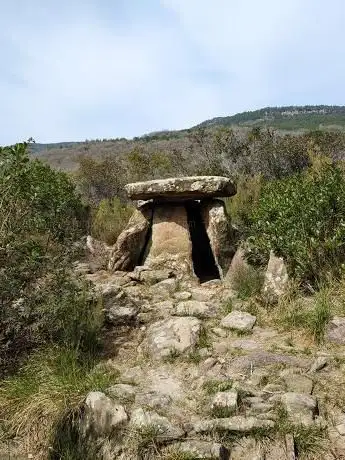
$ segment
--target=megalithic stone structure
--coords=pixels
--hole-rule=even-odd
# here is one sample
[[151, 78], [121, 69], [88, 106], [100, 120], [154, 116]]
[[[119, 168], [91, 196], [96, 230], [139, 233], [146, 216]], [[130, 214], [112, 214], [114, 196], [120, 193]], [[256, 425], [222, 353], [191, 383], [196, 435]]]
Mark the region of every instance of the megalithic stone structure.
[[145, 200], [139, 203], [126, 228], [120, 235], [111, 251], [108, 266], [109, 270], [132, 271], [137, 265], [144, 265], [151, 268], [170, 268], [180, 273], [196, 277], [201, 281], [225, 277], [235, 250], [233, 230], [223, 201], [216, 198], [234, 196], [237, 188], [229, 178], [218, 176], [191, 176], [132, 183], [125, 186], [128, 196], [133, 200]]

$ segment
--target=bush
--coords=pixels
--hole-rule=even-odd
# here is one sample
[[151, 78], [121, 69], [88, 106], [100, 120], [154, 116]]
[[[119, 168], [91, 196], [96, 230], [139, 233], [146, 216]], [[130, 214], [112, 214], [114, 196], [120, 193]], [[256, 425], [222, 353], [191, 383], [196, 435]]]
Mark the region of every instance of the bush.
[[122, 203], [120, 199], [116, 197], [116, 198], [102, 200], [95, 211], [92, 219], [91, 232], [94, 237], [105, 242], [110, 245], [112, 245], [116, 242], [117, 238], [128, 222], [128, 221], [134, 210], [133, 206]]
[[258, 202], [263, 184], [263, 177], [260, 175], [251, 176], [243, 175], [237, 179], [236, 187], [237, 185], [237, 193], [232, 197], [225, 200], [226, 207], [229, 215], [231, 218], [231, 222], [238, 226], [241, 230], [241, 232], [245, 234], [250, 221], [250, 217], [254, 210]]
[[95, 331], [99, 326], [94, 303], [86, 293], [89, 288], [71, 277], [70, 266], [75, 255], [73, 243], [84, 231], [84, 208], [67, 175], [53, 170], [37, 160], [31, 162], [27, 153], [27, 143], [0, 148], [0, 195], [1, 199], [0, 218], [0, 303], [1, 310], [0, 323], [0, 373], [10, 369], [32, 349], [45, 343], [58, 342], [77, 348], [90, 346], [96, 336]]
[[342, 272], [345, 255], [345, 177], [340, 167], [326, 158], [319, 156], [313, 158], [313, 164], [306, 172], [281, 180], [269, 182], [264, 185], [257, 207], [252, 214], [250, 220], [250, 236], [247, 241], [247, 256], [251, 262], [262, 264], [266, 263], [270, 250], [274, 251], [277, 256], [281, 256], [286, 260], [290, 274], [302, 282], [314, 285], [330, 276], [338, 276]]

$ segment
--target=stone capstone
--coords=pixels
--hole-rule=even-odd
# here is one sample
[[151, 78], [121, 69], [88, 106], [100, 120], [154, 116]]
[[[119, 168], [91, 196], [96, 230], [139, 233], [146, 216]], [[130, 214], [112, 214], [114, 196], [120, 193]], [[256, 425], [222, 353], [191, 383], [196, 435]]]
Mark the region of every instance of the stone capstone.
[[194, 317], [177, 317], [166, 320], [163, 320], [153, 324], [147, 331], [147, 343], [148, 349], [153, 358], [161, 358], [169, 356], [171, 352], [176, 351], [180, 353], [193, 350], [198, 341], [201, 329], [201, 324], [200, 320]]
[[126, 227], [120, 235], [110, 252], [108, 266], [108, 270], [113, 271], [120, 270], [129, 271], [133, 270], [136, 265], [138, 265], [139, 259], [145, 245], [147, 233], [150, 227], [152, 216], [152, 208], [149, 206], [145, 206], [138, 210], [134, 211]]
[[193, 176], [191, 177], [184, 177], [172, 178], [142, 182], [131, 183], [126, 185], [125, 189], [129, 198], [135, 200], [166, 199], [199, 199], [207, 197], [226, 197], [236, 195], [236, 187], [229, 178], [218, 176]]

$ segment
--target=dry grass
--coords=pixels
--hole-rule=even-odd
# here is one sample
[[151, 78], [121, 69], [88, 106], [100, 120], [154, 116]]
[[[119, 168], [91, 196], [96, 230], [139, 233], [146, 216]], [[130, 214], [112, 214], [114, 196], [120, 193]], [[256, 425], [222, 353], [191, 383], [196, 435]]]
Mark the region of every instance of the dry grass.
[[18, 374], [0, 382], [0, 418], [8, 436], [15, 436], [20, 438], [25, 453], [35, 453], [36, 458], [47, 458], [47, 453], [54, 443], [58, 428], [69, 416], [78, 417], [78, 413], [86, 396], [89, 391], [103, 390], [115, 381], [116, 375], [112, 375], [99, 368], [93, 369], [93, 361], [81, 361], [81, 355], [70, 349], [53, 348], [39, 352], [33, 355]]

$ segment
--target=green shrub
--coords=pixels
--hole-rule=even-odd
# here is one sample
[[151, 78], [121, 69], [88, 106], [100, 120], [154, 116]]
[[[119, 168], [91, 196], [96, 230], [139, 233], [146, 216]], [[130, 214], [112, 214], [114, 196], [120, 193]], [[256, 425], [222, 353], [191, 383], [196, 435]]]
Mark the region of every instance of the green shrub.
[[313, 159], [313, 165], [305, 172], [282, 180], [269, 182], [264, 185], [258, 204], [251, 217], [250, 230], [251, 235], [247, 241], [247, 257], [254, 263], [265, 264], [271, 249], [279, 256], [283, 257], [287, 263], [290, 274], [301, 282], [314, 284], [331, 276], [337, 276], [342, 272], [345, 255], [345, 177], [340, 167], [326, 159], [319, 156]]
[[239, 299], [244, 300], [248, 299], [259, 294], [261, 290], [263, 282], [263, 276], [262, 272], [255, 267], [248, 265], [238, 265], [231, 275], [231, 285], [236, 292]]
[[130, 205], [124, 204], [119, 198], [115, 197], [116, 198], [102, 200], [95, 211], [93, 215], [91, 232], [94, 237], [105, 242], [110, 245], [113, 245], [121, 232], [127, 224], [129, 219], [133, 212], [134, 208]]
[[231, 218], [231, 222], [238, 226], [242, 232], [245, 232], [248, 226], [250, 221], [249, 219], [255, 208], [259, 199], [262, 186], [263, 186], [263, 177], [260, 175], [251, 176], [243, 175], [237, 179], [237, 191], [236, 195], [225, 200], [226, 207], [229, 215]]
[[96, 337], [94, 330], [98, 328], [95, 306], [86, 293], [88, 287], [73, 279], [70, 273], [70, 267], [75, 254], [74, 243], [84, 232], [84, 208], [71, 182], [66, 174], [54, 170], [37, 160], [31, 161], [28, 156], [26, 142], [9, 147], [0, 148], [0, 307], [1, 311], [0, 320], [0, 373], [11, 368], [32, 349], [45, 343], [57, 342], [76, 347], [82, 346], [91, 347], [91, 336]]

